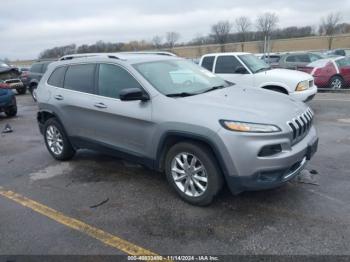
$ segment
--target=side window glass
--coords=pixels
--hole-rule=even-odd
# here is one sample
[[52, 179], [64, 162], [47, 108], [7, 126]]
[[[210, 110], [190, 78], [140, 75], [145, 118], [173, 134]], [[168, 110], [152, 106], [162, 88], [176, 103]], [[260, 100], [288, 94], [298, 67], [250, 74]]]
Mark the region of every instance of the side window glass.
[[202, 63], [202, 67], [203, 67], [212, 72], [215, 58], [214, 56], [207, 56], [209, 57], [204, 57]]
[[70, 65], [65, 75], [64, 88], [76, 91], [94, 94], [94, 79], [95, 65], [93, 64], [84, 64], [80, 65]]
[[40, 73], [42, 69], [42, 64], [33, 64], [30, 69], [30, 72], [36, 73]]
[[288, 56], [286, 59], [287, 62], [296, 62], [296, 57], [294, 56]]
[[58, 67], [60, 68], [56, 68], [51, 75], [48, 81], [48, 84], [53, 86], [60, 87], [62, 88], [63, 86], [65, 74], [67, 68], [65, 67]]
[[98, 94], [102, 96], [119, 99], [119, 95], [121, 90], [128, 88], [142, 88], [141, 86], [132, 75], [124, 69], [119, 66], [108, 64], [100, 64], [99, 68], [98, 89]]
[[219, 56], [217, 59], [215, 71], [215, 73], [222, 74], [235, 74], [238, 67], [242, 67], [243, 65], [238, 61], [236, 57], [232, 56]]

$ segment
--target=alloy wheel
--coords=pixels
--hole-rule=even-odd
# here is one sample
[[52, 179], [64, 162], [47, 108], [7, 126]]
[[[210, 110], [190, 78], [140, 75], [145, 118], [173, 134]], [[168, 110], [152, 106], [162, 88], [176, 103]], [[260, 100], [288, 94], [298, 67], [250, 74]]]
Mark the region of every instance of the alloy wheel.
[[58, 155], [62, 154], [63, 150], [63, 139], [62, 135], [58, 129], [55, 126], [51, 125], [46, 129], [46, 138], [48, 146], [52, 153], [56, 154], [54, 155]]

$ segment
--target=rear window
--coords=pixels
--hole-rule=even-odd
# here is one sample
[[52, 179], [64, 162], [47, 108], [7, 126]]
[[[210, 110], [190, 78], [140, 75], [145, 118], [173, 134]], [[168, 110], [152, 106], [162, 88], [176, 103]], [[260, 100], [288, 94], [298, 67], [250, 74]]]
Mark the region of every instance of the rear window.
[[318, 60], [307, 65], [310, 67], [319, 67], [317, 68], [325, 67], [327, 63], [331, 61], [332, 60], [328, 60], [329, 59], [325, 60]]
[[43, 64], [37, 63], [38, 64], [33, 64], [30, 69], [30, 72], [39, 73], [41, 73], [42, 68]]
[[64, 87], [64, 88], [76, 91], [88, 93], [94, 93], [94, 81], [95, 65], [93, 64], [86, 64], [82, 65], [75, 65], [69, 66], [65, 76]]
[[202, 61], [202, 65], [200, 65], [210, 71], [214, 70], [213, 69], [214, 62], [215, 58], [214, 56], [206, 56], [208, 57], [204, 57]]
[[215, 70], [215, 73], [222, 74], [234, 74], [236, 70], [236, 68], [242, 66], [241, 64], [236, 57], [232, 56], [219, 56], [217, 59]]
[[350, 58], [341, 58], [343, 59], [336, 60], [336, 62], [338, 66], [339, 67], [341, 68], [345, 67], [349, 67], [350, 65]]
[[65, 73], [67, 69], [66, 67], [58, 67], [60, 68], [55, 69], [51, 75], [48, 81], [48, 84], [54, 86], [59, 87], [63, 87]]

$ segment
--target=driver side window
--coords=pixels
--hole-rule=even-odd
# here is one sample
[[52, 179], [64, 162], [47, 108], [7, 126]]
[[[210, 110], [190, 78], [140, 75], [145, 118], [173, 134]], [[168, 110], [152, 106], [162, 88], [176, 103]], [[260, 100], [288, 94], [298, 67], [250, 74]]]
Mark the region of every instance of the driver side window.
[[215, 73], [220, 74], [237, 74], [236, 72], [237, 68], [242, 67], [244, 66], [239, 62], [237, 58], [233, 56], [219, 56], [216, 62]]
[[142, 89], [141, 85], [124, 69], [118, 66], [110, 64], [99, 64], [98, 89], [98, 95], [106, 97], [114, 98], [119, 99], [120, 97], [119, 95], [121, 90], [128, 88], [138, 88]]

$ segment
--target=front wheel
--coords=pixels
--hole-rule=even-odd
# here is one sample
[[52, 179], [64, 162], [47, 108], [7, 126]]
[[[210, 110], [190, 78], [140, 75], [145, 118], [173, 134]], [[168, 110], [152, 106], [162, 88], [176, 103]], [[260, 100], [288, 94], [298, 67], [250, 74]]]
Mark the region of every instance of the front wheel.
[[167, 179], [169, 183], [180, 196], [183, 199], [191, 204], [202, 206], [209, 205], [222, 187], [223, 183], [222, 175], [212, 153], [204, 146], [194, 143], [184, 142], [177, 144], [170, 149], [166, 157], [165, 164]]
[[34, 85], [30, 86], [29, 90], [34, 101], [37, 102], [36, 92], [37, 86], [38, 85]]
[[70, 160], [75, 154], [75, 151], [70, 142], [65, 132], [63, 127], [58, 120], [54, 118], [51, 118], [45, 122], [44, 127], [44, 137], [46, 146], [51, 155], [56, 159], [62, 161]]
[[330, 81], [330, 88], [336, 90], [344, 88], [344, 81], [342, 77], [338, 76], [333, 76]]
[[5, 110], [5, 113], [7, 117], [13, 117], [17, 115], [17, 106], [13, 106]]

